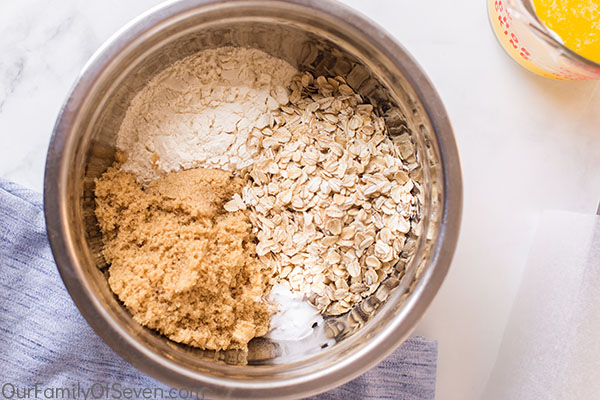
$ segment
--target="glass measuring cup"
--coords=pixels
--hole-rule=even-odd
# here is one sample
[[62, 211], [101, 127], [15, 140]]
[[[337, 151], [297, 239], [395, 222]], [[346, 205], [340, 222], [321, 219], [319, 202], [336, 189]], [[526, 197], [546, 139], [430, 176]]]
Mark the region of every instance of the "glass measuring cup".
[[539, 75], [553, 79], [566, 80], [587, 80], [600, 79], [600, 64], [586, 58], [576, 53], [565, 46], [557, 35], [545, 26], [536, 15], [532, 0], [488, 0], [488, 9], [491, 25], [500, 43], [511, 57], [525, 68]]

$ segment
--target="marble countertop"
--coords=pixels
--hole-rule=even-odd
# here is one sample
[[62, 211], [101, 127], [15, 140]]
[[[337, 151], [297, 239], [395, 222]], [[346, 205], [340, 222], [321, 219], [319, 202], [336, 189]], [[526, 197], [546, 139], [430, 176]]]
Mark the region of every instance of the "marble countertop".
[[[508, 58], [497, 44], [489, 27], [484, 1], [437, 1], [433, 7], [430, 2], [383, 0], [372, 1], [346, 0], [348, 4], [358, 9], [392, 33], [417, 59], [438, 89], [453, 123], [462, 161], [464, 185], [464, 215], [460, 240], [450, 272], [439, 294], [415, 332], [439, 341], [438, 399], [476, 399], [480, 397], [496, 358], [504, 329], [539, 218], [543, 209], [557, 209], [591, 214], [595, 212], [600, 195], [600, 82], [561, 82], [544, 79], [527, 72]], [[46, 149], [59, 108], [83, 65], [99, 45], [128, 20], [159, 2], [155, 0], [103, 1], [63, 0], [59, 2], [22, 0], [0, 3], [0, 176], [41, 192]]]

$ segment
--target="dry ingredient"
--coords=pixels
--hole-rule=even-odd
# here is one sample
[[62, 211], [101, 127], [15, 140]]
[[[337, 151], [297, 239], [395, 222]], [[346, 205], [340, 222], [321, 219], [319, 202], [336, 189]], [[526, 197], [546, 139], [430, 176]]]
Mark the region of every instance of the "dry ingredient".
[[[298, 74], [289, 64], [255, 49], [221, 48], [202, 52], [174, 64], [158, 75], [132, 101], [118, 135], [117, 148], [127, 154], [120, 171], [109, 170], [110, 179], [99, 180], [97, 215], [105, 237], [105, 254], [111, 265], [111, 286], [140, 323], [156, 329], [175, 340], [208, 349], [244, 348], [250, 338], [265, 334], [271, 322], [269, 337], [275, 340], [302, 341], [313, 338], [312, 325], [322, 323], [320, 314], [340, 315], [374, 292], [393, 269], [410, 231], [418, 229], [412, 221], [418, 212], [420, 185], [409, 173], [414, 166], [414, 146], [407, 133], [390, 139], [383, 118], [340, 77], [314, 77], [309, 73]], [[163, 200], [170, 205], [178, 195], [172, 191], [167, 199], [157, 194], [155, 188], [197, 167], [217, 169], [235, 183], [229, 193], [215, 181], [198, 189], [194, 180], [185, 184], [217, 200], [219, 212], [213, 217], [182, 213], [179, 207], [161, 207]], [[174, 257], [169, 247], [182, 234], [185, 239], [177, 249], [196, 238], [195, 228], [201, 231], [200, 238], [211, 246], [192, 247]], [[280, 311], [272, 315], [261, 298], [269, 294], [270, 285], [267, 276], [273, 272], [279, 283], [269, 296]], [[148, 244], [139, 238], [152, 232], [147, 263], [132, 262], [140, 255], [135, 246]], [[134, 189], [131, 209], [116, 193]], [[183, 202], [189, 211], [209, 206], [193, 205], [193, 201], [207, 202], [200, 196]], [[168, 223], [163, 226], [147, 214], [153, 209]], [[156, 283], [168, 275], [170, 285], [163, 289]], [[207, 248], [215, 265], [202, 262]], [[139, 233], [137, 224], [147, 224], [149, 218], [155, 222]], [[116, 217], [125, 210], [133, 215], [121, 221]], [[198, 293], [206, 293], [187, 304], [182, 303]], [[226, 271], [225, 277], [217, 277], [216, 266]], [[168, 229], [166, 245], [160, 233]], [[232, 282], [243, 283], [239, 292]], [[223, 171], [234, 172], [240, 180]], [[238, 279], [238, 272], [249, 280]]]
[[317, 351], [331, 346], [336, 342], [327, 333], [323, 316], [308, 302], [303, 299], [303, 295], [297, 292], [292, 292], [286, 284], [278, 283], [273, 286], [269, 297], [277, 304], [278, 310], [271, 318], [271, 329], [265, 337], [278, 342], [279, 355], [271, 361], [275, 363], [286, 363], [293, 362], [313, 354]]
[[261, 130], [253, 129], [249, 138], [258, 157], [246, 172], [252, 182], [224, 206], [230, 211], [250, 209], [250, 219], [257, 232], [258, 244], [256, 250], [262, 262], [276, 269], [279, 278], [294, 290], [303, 293], [323, 314], [338, 315], [350, 310], [353, 305], [374, 292], [393, 269], [405, 244], [406, 235], [411, 229], [411, 220], [417, 212], [417, 199], [411, 192], [420, 184], [410, 179], [408, 163], [402, 161], [414, 155], [414, 147], [407, 133], [396, 137], [393, 142], [386, 133], [384, 120], [374, 113], [372, 105], [368, 104], [348, 86], [342, 77], [314, 79], [310, 72], [293, 77], [289, 104], [274, 111], [271, 125]]
[[256, 153], [247, 146], [249, 131], [267, 127], [271, 120], [271, 112], [283, 104], [288, 103], [288, 89], [291, 78], [297, 71], [286, 62], [255, 49], [224, 47], [200, 52], [175, 63], [153, 78], [132, 100], [118, 134], [117, 147], [129, 156], [121, 168], [134, 174], [142, 182], [146, 183], [169, 172], [201, 167], [215, 167], [231, 171], [235, 171], [250, 164]]
[[174, 341], [212, 350], [237, 349], [247, 350], [247, 342], [268, 332], [271, 307], [262, 297], [269, 289], [273, 271], [257, 261], [252, 228], [245, 212], [225, 212], [223, 204], [240, 191], [244, 182], [227, 172], [213, 169], [197, 169], [173, 173], [152, 182], [144, 189], [132, 174], [111, 167], [96, 183], [96, 215], [103, 235], [105, 260], [110, 264], [108, 281], [111, 288], [139, 323], [160, 332]]
[[313, 328], [323, 324], [323, 318], [316, 308], [309, 303], [303, 300], [300, 294], [292, 292], [285, 284], [275, 284], [270, 293], [270, 298], [277, 305], [278, 311], [271, 318], [271, 325], [272, 327], [267, 336], [269, 338], [275, 340], [299, 341], [305, 339], [313, 334]]

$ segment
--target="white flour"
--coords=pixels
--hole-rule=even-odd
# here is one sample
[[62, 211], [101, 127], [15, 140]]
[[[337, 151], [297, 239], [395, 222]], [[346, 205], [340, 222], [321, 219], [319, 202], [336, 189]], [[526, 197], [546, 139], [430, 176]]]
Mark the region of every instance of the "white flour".
[[270, 111], [288, 102], [288, 87], [291, 79], [297, 72], [290, 64], [256, 49], [249, 49], [225, 47], [203, 51], [173, 64], [154, 78], [136, 95], [127, 111], [117, 137], [117, 148], [127, 154], [127, 160], [121, 168], [136, 175], [141, 182], [148, 182], [169, 172], [200, 167], [216, 167], [232, 171], [251, 165], [253, 155], [246, 145], [248, 134], [254, 127], [261, 129], [270, 124]]

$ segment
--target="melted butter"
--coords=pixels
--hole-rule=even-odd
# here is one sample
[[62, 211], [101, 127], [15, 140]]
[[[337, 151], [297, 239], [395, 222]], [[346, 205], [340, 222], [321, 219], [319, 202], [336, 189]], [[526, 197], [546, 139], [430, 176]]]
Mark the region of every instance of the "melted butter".
[[564, 45], [580, 55], [600, 64], [600, 0], [533, 0], [537, 15], [543, 23], [560, 37]]

